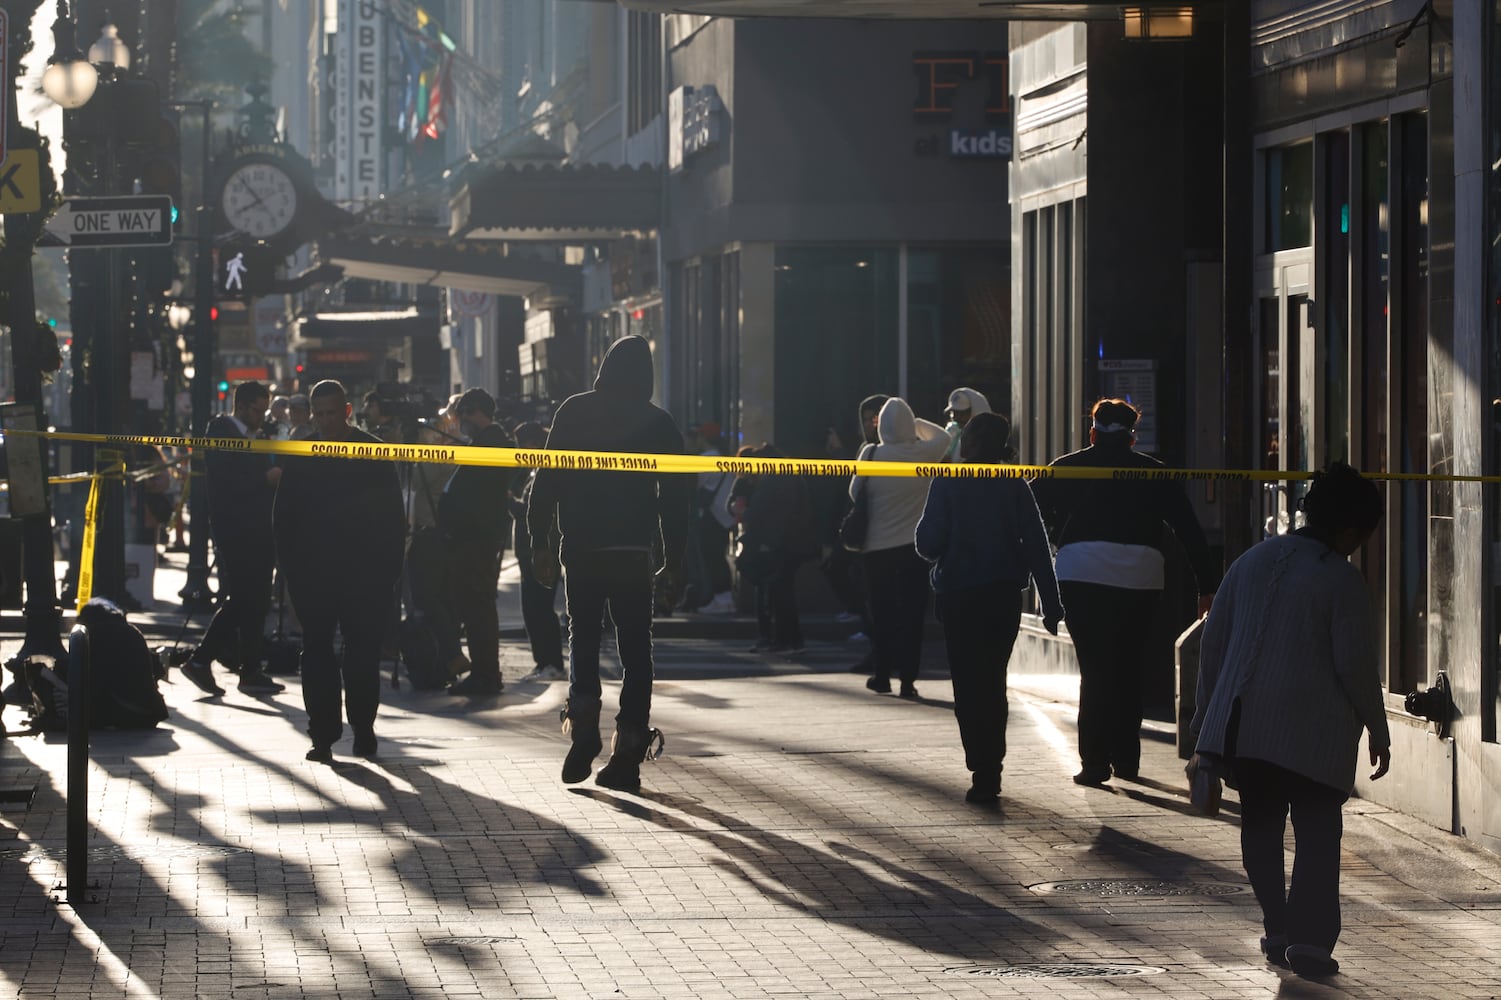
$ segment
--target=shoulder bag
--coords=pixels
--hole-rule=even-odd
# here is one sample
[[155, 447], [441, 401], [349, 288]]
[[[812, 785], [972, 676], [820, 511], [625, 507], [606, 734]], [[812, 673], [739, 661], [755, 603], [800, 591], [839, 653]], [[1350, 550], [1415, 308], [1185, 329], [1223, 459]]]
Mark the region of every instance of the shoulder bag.
[[[860, 552], [864, 550], [868, 532], [870, 515], [868, 485], [862, 476], [857, 486], [852, 506], [845, 515], [839, 527], [839, 541], [846, 550], [853, 552]], [[874, 458], [876, 446], [869, 446], [869, 458]], [[868, 458], [863, 448], [856, 461]]]

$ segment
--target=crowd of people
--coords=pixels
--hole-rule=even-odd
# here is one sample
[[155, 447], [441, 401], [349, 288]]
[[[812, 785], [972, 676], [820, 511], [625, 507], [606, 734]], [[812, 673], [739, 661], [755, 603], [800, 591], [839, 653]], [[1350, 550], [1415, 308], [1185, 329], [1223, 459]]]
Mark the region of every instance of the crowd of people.
[[[1266, 957], [1313, 976], [1337, 970], [1339, 809], [1352, 788], [1356, 745], [1365, 731], [1378, 778], [1391, 762], [1365, 586], [1348, 560], [1381, 519], [1380, 492], [1347, 465], [1316, 475], [1305, 498], [1305, 525], [1253, 548], [1224, 577], [1181, 483], [1171, 477], [1090, 475], [1092, 468], [1150, 473], [1162, 463], [1134, 449], [1139, 410], [1127, 400], [1102, 399], [1092, 408], [1088, 447], [1053, 459], [1057, 477], [857, 476], [833, 489], [810, 477], [712, 472], [686, 474], [366, 461], [214, 450], [207, 457], [209, 498], [222, 601], [204, 637], [181, 670], [202, 691], [219, 696], [213, 663], [237, 671], [239, 691], [258, 696], [283, 690], [262, 668], [260, 651], [274, 575], [280, 574], [302, 630], [301, 675], [312, 761], [329, 762], [347, 719], [356, 756], [376, 758], [380, 663], [403, 612], [426, 623], [449, 693], [482, 699], [502, 692], [496, 598], [502, 556], [509, 545], [519, 561], [522, 613], [538, 679], [566, 679], [564, 783], [587, 780], [604, 748], [600, 648], [606, 627], [614, 628], [622, 675], [611, 756], [594, 779], [611, 790], [639, 791], [641, 764], [663, 741], [651, 724], [653, 617], [671, 607], [711, 615], [735, 612], [737, 583], [759, 626], [754, 652], [793, 658], [805, 652], [798, 593], [816, 562], [848, 621], [858, 621], [870, 640], [867, 689], [916, 701], [927, 608], [934, 607], [942, 630], [971, 804], [998, 803], [1006, 754], [1008, 664], [1029, 602], [1053, 636], [1065, 621], [1080, 668], [1077, 785], [1138, 780], [1150, 621], [1165, 589], [1167, 529], [1185, 550], [1206, 619], [1194, 730], [1200, 755], [1242, 791], [1244, 861], [1263, 911]], [[456, 395], [415, 437], [484, 447], [640, 454], [724, 454], [719, 426], [704, 422], [684, 432], [654, 403], [651, 349], [641, 337], [624, 337], [608, 350], [592, 389], [563, 401], [550, 424], [500, 422], [495, 398], [479, 387]], [[1015, 464], [1010, 421], [972, 387], [951, 392], [944, 425], [918, 417], [904, 398], [873, 395], [859, 402], [860, 462]], [[341, 383], [320, 381], [308, 395], [274, 399], [256, 382], [236, 386], [232, 412], [214, 419], [206, 436], [348, 442], [413, 441], [386, 397], [364, 397], [362, 431]], [[1290, 892], [1284, 888], [1283, 825], [1291, 812], [1298, 850]], [[741, 458], [783, 458], [772, 442], [738, 448]], [[568, 661], [554, 601], [564, 591]], [[847, 458], [837, 431], [828, 431], [827, 452]]]

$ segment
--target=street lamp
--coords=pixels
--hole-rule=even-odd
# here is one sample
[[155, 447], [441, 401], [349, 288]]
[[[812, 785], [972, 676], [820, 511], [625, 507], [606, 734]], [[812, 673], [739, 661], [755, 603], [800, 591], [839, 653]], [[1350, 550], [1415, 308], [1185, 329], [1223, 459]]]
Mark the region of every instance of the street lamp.
[[54, 48], [41, 82], [45, 94], [63, 109], [75, 109], [84, 105], [94, 94], [98, 81], [98, 72], [78, 49], [76, 43], [76, 27], [68, 11], [66, 0], [58, 0], [56, 21], [53, 26]]
[[89, 48], [89, 62], [112, 67], [119, 71], [129, 70], [131, 55], [129, 47], [119, 38], [117, 26], [108, 21], [102, 28], [100, 38]]

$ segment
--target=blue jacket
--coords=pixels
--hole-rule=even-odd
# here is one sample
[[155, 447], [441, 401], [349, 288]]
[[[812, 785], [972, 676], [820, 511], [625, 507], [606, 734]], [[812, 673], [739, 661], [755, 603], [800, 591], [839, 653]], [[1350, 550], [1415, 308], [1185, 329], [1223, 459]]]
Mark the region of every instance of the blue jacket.
[[932, 481], [924, 510], [916, 528], [916, 551], [934, 565], [930, 576], [935, 592], [951, 592], [998, 582], [1012, 584], [1019, 590], [1026, 586], [1028, 575], [1037, 583], [1045, 614], [1061, 617], [1062, 608], [1050, 550], [1041, 517], [1031, 491], [1025, 480], [940, 478]]

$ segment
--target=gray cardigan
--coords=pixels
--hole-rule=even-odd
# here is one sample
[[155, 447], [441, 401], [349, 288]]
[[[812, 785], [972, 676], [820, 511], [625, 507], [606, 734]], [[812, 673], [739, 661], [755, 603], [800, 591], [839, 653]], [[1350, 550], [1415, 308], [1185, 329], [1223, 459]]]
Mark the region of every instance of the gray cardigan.
[[1230, 710], [1237, 699], [1241, 705], [1234, 755], [1272, 763], [1346, 792], [1353, 788], [1362, 729], [1369, 731], [1376, 747], [1390, 746], [1382, 685], [1374, 649], [1375, 635], [1365, 581], [1355, 567], [1317, 539], [1291, 534], [1266, 540], [1246, 552], [1231, 566], [1216, 596], [1202, 636], [1196, 712], [1191, 724], [1199, 751], [1224, 754]]

